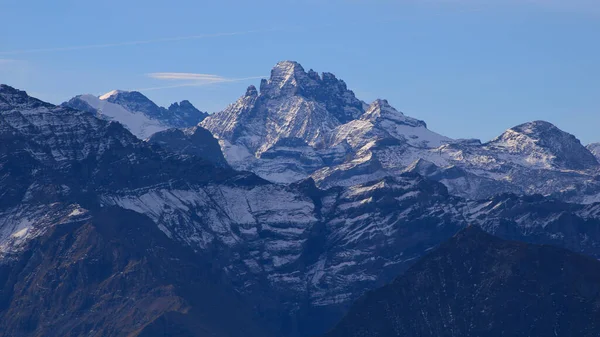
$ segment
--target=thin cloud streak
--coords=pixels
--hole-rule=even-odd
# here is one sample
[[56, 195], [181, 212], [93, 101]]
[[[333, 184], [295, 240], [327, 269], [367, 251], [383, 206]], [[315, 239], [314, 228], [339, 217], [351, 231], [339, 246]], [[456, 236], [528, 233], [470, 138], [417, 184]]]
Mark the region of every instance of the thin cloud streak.
[[145, 88], [136, 89], [133, 91], [138, 91], [142, 92], [147, 91], [151, 91], [167, 89], [175, 88], [188, 87], [195, 87], [208, 85], [212, 84], [225, 83], [240, 82], [250, 80], [261, 79], [267, 76], [257, 76], [241, 78], [235, 78], [231, 79], [219, 77], [217, 76], [219, 80], [199, 81], [195, 81], [166, 86], [162, 86]]
[[268, 30], [253, 30], [234, 32], [224, 33], [206, 34], [187, 36], [163, 38], [148, 40], [143, 40], [123, 42], [102, 44], [85, 45], [64, 47], [48, 48], [32, 49], [5, 51], [0, 51], [0, 55], [9, 55], [34, 53], [53, 52], [72, 51], [92, 49], [113, 48], [113, 47], [130, 46], [149, 44], [190, 40], [203, 39], [207, 38], [245, 35], [278, 31], [281, 29], [270, 29]]
[[221, 76], [209, 74], [185, 73], [181, 73], [165, 72], [163, 73], [152, 73], [148, 74], [148, 77], [156, 79], [165, 80], [190, 80], [211, 81], [218, 81], [226, 79]]

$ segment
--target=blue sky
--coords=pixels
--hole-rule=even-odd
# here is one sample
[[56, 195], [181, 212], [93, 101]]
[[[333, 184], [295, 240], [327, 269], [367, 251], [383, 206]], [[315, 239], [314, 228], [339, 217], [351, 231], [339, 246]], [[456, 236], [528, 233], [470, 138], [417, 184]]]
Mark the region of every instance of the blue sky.
[[373, 0], [187, 1], [162, 1], [0, 0], [0, 82], [20, 88], [40, 98], [57, 104], [80, 93], [100, 94], [115, 89], [155, 89], [142, 91], [160, 105], [189, 98], [199, 109], [211, 112], [220, 110], [244, 93], [246, 86], [260, 83], [259, 77], [267, 76], [275, 62], [288, 59], [300, 62], [305, 68], [336, 73], [364, 101], [383, 98], [408, 115], [425, 120], [430, 129], [451, 137], [489, 140], [511, 126], [537, 119], [548, 120], [587, 143], [600, 140], [600, 2], [596, 0]]

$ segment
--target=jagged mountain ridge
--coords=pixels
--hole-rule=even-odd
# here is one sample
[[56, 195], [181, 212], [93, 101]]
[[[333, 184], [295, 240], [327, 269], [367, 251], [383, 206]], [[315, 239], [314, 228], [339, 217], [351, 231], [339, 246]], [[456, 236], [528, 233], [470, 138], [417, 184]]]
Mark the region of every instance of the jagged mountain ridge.
[[[412, 146], [438, 146], [450, 139], [427, 130], [425, 123], [406, 116], [390, 107], [387, 101], [378, 100], [370, 106], [356, 98], [343, 81], [328, 73], [318, 74], [311, 70], [306, 72], [298, 62], [286, 61], [277, 64], [272, 70], [270, 79], [261, 81], [260, 92], [253, 86], [249, 87], [245, 95], [224, 110], [208, 117], [201, 124], [220, 140], [225, 157], [234, 168], [253, 171], [264, 178], [280, 182], [293, 182], [308, 177], [316, 168], [304, 165], [302, 157], [315, 157], [327, 166], [343, 163], [347, 158], [355, 156], [368, 143], [384, 137], [406, 141]], [[295, 154], [277, 149], [286, 138], [301, 139], [308, 146]], [[281, 160], [270, 155], [261, 161], [262, 154], [269, 152], [287, 153]]]
[[[407, 164], [415, 159], [409, 169], [444, 183], [455, 194], [471, 198], [485, 198], [498, 193], [507, 192], [522, 194], [541, 194], [575, 202], [592, 203], [598, 200], [599, 187], [596, 178], [599, 169], [598, 162], [593, 155], [573, 136], [544, 121], [535, 121], [512, 128], [488, 143], [456, 142], [431, 150], [426, 153], [409, 153], [400, 149], [400, 153], [395, 153], [395, 149], [381, 149], [381, 155], [392, 163], [403, 162]], [[421, 170], [414, 163], [419, 161], [428, 162], [428, 172]], [[403, 154], [405, 159], [400, 159]]]
[[114, 90], [98, 97], [91, 95], [78, 95], [62, 105], [76, 109], [89, 112], [101, 118], [120, 122], [134, 134], [141, 139], [145, 139], [157, 132], [172, 128], [182, 128], [193, 127], [209, 115], [196, 109], [188, 100], [171, 104], [168, 108], [160, 107], [141, 93], [134, 91], [126, 91]]
[[600, 265], [598, 261], [559, 248], [504, 241], [487, 234], [475, 226], [465, 229], [424, 257], [404, 274], [388, 285], [367, 294], [355, 303], [345, 318], [326, 337], [427, 336], [597, 336], [600, 332], [600, 327], [598, 323], [600, 298]]
[[[223, 111], [212, 115], [200, 123], [218, 138], [227, 161], [236, 169], [249, 170], [270, 181], [288, 183], [312, 177], [320, 187], [349, 186], [411, 171], [426, 174], [419, 170], [419, 162], [430, 162], [427, 176], [445, 184], [453, 194], [472, 199], [487, 198], [499, 193], [543, 194], [575, 202], [590, 203], [600, 201], [600, 186], [597, 177], [600, 167], [598, 160], [575, 137], [544, 121], [536, 121], [513, 127], [492, 141], [483, 144], [475, 140], [453, 140], [428, 130], [425, 122], [408, 117], [394, 109], [386, 100], [377, 100], [369, 106], [358, 100], [342, 81], [327, 73], [321, 77], [312, 70], [307, 72], [296, 62], [285, 61], [275, 65], [270, 79], [262, 81], [260, 92], [254, 87], [250, 87], [245, 96]], [[317, 91], [328, 95], [315, 95]]]

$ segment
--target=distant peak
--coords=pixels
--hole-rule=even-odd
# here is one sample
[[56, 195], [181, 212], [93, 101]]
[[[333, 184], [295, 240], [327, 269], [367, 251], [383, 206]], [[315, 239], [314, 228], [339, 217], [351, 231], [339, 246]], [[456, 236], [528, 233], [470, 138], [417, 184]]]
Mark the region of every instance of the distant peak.
[[114, 90], [100, 97], [101, 100], [105, 100], [111, 103], [114, 103], [125, 106], [133, 107], [136, 105], [144, 105], [151, 106], [153, 110], [158, 108], [158, 106], [142, 93], [137, 91], [132, 91]]
[[186, 100], [184, 100], [180, 102], [179, 105], [183, 107], [193, 107], [193, 105], [190, 101]]
[[304, 72], [304, 68], [299, 63], [295, 61], [285, 60], [286, 61], [281, 61], [277, 63], [273, 69], [273, 71], [279, 70], [290, 71], [300, 71]]
[[512, 128], [512, 130], [519, 131], [526, 133], [541, 130], [558, 129], [555, 125], [549, 122], [541, 120], [538, 120], [534, 121], [521, 124]]
[[487, 143], [493, 147], [502, 148], [513, 153], [518, 153], [522, 155], [527, 155], [530, 165], [535, 161], [539, 165], [558, 167], [564, 169], [586, 169], [597, 168], [599, 164], [593, 154], [581, 144], [581, 143], [575, 136], [560, 129], [551, 123], [539, 120], [522, 124], [509, 129], [496, 138]]
[[129, 91], [119, 90], [113, 90], [99, 97], [100, 100], [107, 100], [112, 97], [123, 93], [129, 93]]
[[182, 108], [189, 109], [195, 109], [195, 108], [191, 102], [187, 100], [182, 100], [184, 101], [172, 103], [169, 107], [168, 109], [170, 110]]
[[537, 139], [550, 137], [554, 137], [568, 134], [557, 127], [553, 124], [549, 122], [541, 120], [538, 120], [530, 122], [524, 123], [511, 128], [505, 131], [502, 135], [495, 139], [495, 141], [514, 137], [514, 135], [521, 135], [526, 136], [532, 139]]

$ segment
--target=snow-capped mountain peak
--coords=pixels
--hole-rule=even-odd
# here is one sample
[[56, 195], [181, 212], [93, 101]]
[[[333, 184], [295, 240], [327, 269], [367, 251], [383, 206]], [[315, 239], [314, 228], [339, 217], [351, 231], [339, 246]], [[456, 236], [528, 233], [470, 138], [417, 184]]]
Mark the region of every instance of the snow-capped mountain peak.
[[284, 61], [279, 63], [272, 69], [270, 79], [261, 81], [261, 93], [266, 96], [275, 97], [282, 95], [295, 95], [302, 87], [315, 86], [316, 84], [314, 78], [310, 78], [303, 68], [299, 63], [292, 61]]
[[113, 94], [105, 98], [107, 102], [118, 104], [124, 107], [130, 111], [137, 111], [142, 112], [149, 116], [149, 117], [162, 115], [161, 108], [152, 101], [147, 97], [141, 93], [136, 91], [129, 91], [115, 90]]
[[[262, 80], [259, 93], [254, 86], [249, 87], [245, 95], [221, 112], [211, 115], [201, 125], [209, 130], [220, 139], [227, 158], [245, 158], [253, 155], [258, 156], [273, 147], [280, 139], [292, 137], [301, 139], [311, 146], [325, 142], [326, 134], [341, 124], [357, 118], [364, 113], [364, 103], [356, 98], [353, 92], [349, 91], [344, 82], [329, 74], [318, 75], [315, 71], [306, 72], [299, 63], [291, 61], [282, 61], [273, 68], [269, 79]], [[236, 142], [237, 146], [229, 146]]]
[[67, 102], [65, 105], [81, 110], [94, 113], [98, 117], [108, 120], [116, 121], [121, 123], [140, 139], [145, 139], [149, 137], [154, 133], [168, 129], [169, 127], [158, 120], [152, 119], [141, 111], [131, 110], [127, 107], [110, 101], [115, 95], [108, 98], [104, 99], [91, 95], [80, 95]]
[[103, 100], [107, 100], [112, 97], [118, 95], [122, 93], [128, 93], [128, 91], [120, 90], [113, 90], [99, 96], [99, 99]]
[[489, 147], [506, 153], [509, 155], [517, 155], [524, 158], [527, 163], [543, 167], [552, 167], [577, 170], [594, 168], [598, 166], [598, 162], [592, 153], [582, 145], [576, 137], [568, 133], [561, 130], [551, 123], [544, 121], [534, 121], [519, 125], [507, 130], [503, 134], [486, 144]]
[[79, 95], [62, 105], [88, 112], [102, 118], [119, 122], [125, 126], [139, 138], [145, 139], [157, 132], [170, 128], [178, 128], [193, 127], [209, 115], [197, 109], [187, 100], [171, 104], [168, 109], [157, 105], [142, 93], [135, 91], [114, 90], [98, 97], [91, 95]]
[[[425, 122], [406, 116], [392, 107], [386, 100], [377, 100], [370, 105], [358, 99], [344, 82], [331, 73], [324, 72], [320, 75], [314, 70], [305, 71], [299, 63], [291, 61], [282, 61], [274, 67], [268, 80], [262, 80], [259, 93], [254, 86], [249, 87], [244, 96], [221, 112], [209, 116], [201, 125], [210, 131], [219, 139], [227, 160], [235, 168], [252, 171], [268, 179], [274, 174], [279, 178], [283, 176], [298, 179], [313, 171], [315, 162], [324, 162], [340, 164], [360, 153], [361, 160], [367, 158], [364, 154], [380, 140], [385, 139], [420, 148], [435, 148], [452, 140], [427, 129]], [[280, 141], [289, 138], [302, 140], [304, 145], [292, 151], [289, 146], [281, 146]], [[263, 167], [259, 158], [272, 149], [264, 158], [269, 158], [269, 164]], [[285, 160], [272, 154], [285, 154]], [[310, 167], [306, 167], [306, 162], [310, 162]], [[255, 164], [262, 167], [253, 168]]]
[[338, 123], [344, 123], [357, 118], [364, 113], [364, 102], [357, 99], [354, 93], [348, 89], [344, 81], [337, 79], [332, 73], [323, 73], [321, 76], [311, 68], [307, 73], [300, 64], [294, 61], [284, 61], [279, 63], [272, 69], [270, 78], [261, 81], [260, 91], [260, 95], [268, 99], [282, 99], [297, 96], [322, 104], [332, 117], [336, 118]]
[[521, 148], [528, 145], [528, 144], [537, 143], [548, 137], [559, 137], [565, 133], [551, 123], [544, 121], [534, 121], [521, 124], [507, 130], [499, 136], [492, 140], [489, 144], [501, 147], [516, 149]]

